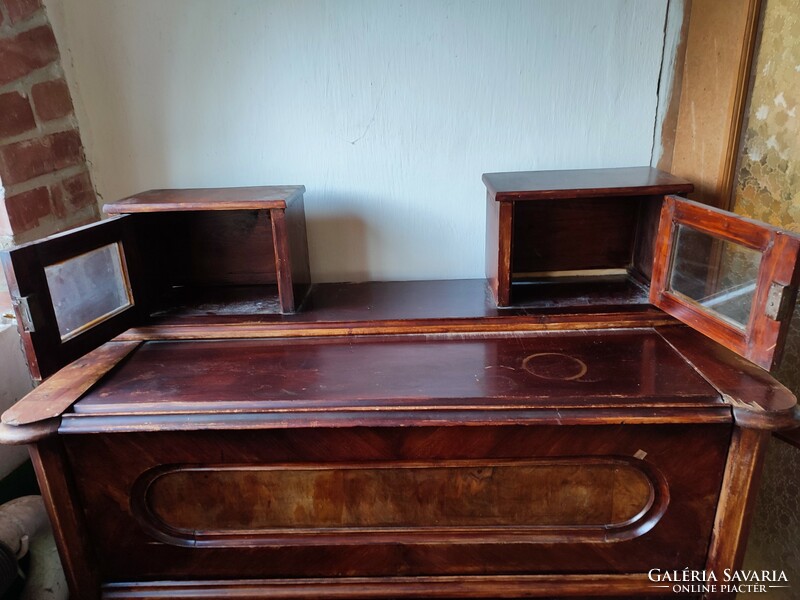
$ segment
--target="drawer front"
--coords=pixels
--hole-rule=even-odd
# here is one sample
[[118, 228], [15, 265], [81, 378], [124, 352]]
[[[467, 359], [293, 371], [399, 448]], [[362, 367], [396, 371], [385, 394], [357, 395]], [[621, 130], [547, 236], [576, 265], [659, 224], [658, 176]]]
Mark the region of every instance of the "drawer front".
[[713, 522], [730, 436], [729, 424], [700, 425], [528, 426], [318, 429], [84, 435], [63, 436], [103, 580], [319, 577], [354, 577], [646, 572], [650, 569], [703, 568]]

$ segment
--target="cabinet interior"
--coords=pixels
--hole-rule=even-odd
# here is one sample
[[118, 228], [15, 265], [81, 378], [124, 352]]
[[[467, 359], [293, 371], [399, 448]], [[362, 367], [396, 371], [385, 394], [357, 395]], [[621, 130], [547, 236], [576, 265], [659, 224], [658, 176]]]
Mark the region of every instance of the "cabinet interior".
[[231, 210], [227, 211], [189, 211], [133, 214], [143, 265], [143, 270], [150, 298], [148, 305], [150, 316], [188, 317], [206, 315], [281, 314], [281, 306], [278, 292], [275, 253], [270, 210]]
[[516, 306], [537, 307], [569, 307], [587, 305], [647, 305], [653, 265], [654, 248], [663, 196], [613, 196], [594, 198], [573, 198], [515, 203], [513, 216], [511, 268], [511, 303]]

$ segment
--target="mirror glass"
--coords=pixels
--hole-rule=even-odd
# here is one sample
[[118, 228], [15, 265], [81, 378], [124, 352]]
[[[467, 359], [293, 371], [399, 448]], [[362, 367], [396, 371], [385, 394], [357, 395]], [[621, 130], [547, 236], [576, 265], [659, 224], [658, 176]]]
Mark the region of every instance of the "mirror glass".
[[669, 277], [669, 290], [685, 297], [739, 329], [745, 329], [749, 320], [755, 294], [762, 254], [757, 250], [694, 229], [684, 224], [677, 224]]
[[45, 267], [45, 273], [53, 305], [61, 340], [65, 340], [111, 317], [132, 305], [132, 298], [119, 243], [112, 243], [60, 262]]

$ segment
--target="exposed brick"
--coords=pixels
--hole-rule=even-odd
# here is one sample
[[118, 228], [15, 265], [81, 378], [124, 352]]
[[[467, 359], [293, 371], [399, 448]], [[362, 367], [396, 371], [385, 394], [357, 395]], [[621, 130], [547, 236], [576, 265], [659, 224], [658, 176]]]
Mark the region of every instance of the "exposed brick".
[[83, 159], [83, 154], [80, 137], [77, 130], [72, 130], [51, 134], [40, 138], [19, 142], [0, 147], [0, 178], [7, 185], [15, 184], [80, 163]]
[[88, 172], [84, 172], [74, 176], [64, 179], [62, 184], [67, 196], [70, 207], [75, 210], [88, 206], [96, 204], [97, 201], [94, 189]]
[[26, 97], [16, 91], [0, 95], [0, 137], [7, 137], [17, 135], [34, 129], [36, 125], [30, 103]]
[[69, 219], [66, 220], [65, 226], [59, 225], [60, 231], [82, 226], [95, 222], [99, 220], [99, 209], [95, 206], [88, 209], [85, 208], [71, 215]]
[[42, 8], [42, 0], [4, 0], [7, 10], [10, 22], [13, 23], [18, 23], [31, 17]]
[[60, 57], [55, 37], [49, 25], [44, 25], [21, 33], [12, 38], [0, 39], [0, 85], [7, 84], [20, 78], [37, 69], [44, 67]]
[[49, 189], [52, 212], [58, 219], [63, 220], [69, 213], [68, 209], [64, 200], [65, 194], [60, 184], [53, 184]]
[[49, 191], [45, 186], [8, 197], [5, 200], [6, 213], [13, 233], [17, 234], [31, 229], [37, 226], [41, 219], [52, 214]]
[[69, 90], [66, 82], [63, 78], [57, 80], [49, 81], [36, 84], [32, 87], [31, 93], [37, 116], [43, 121], [47, 121], [64, 117], [73, 112], [73, 106]]

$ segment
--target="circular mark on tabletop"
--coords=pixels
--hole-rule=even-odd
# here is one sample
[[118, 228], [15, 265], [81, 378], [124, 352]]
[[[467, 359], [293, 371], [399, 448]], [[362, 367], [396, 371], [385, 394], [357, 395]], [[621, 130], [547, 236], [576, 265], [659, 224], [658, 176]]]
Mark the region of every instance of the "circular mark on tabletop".
[[522, 367], [531, 374], [537, 377], [545, 379], [570, 381], [579, 379], [586, 374], [588, 367], [582, 360], [562, 353], [548, 352], [531, 354], [522, 361]]

